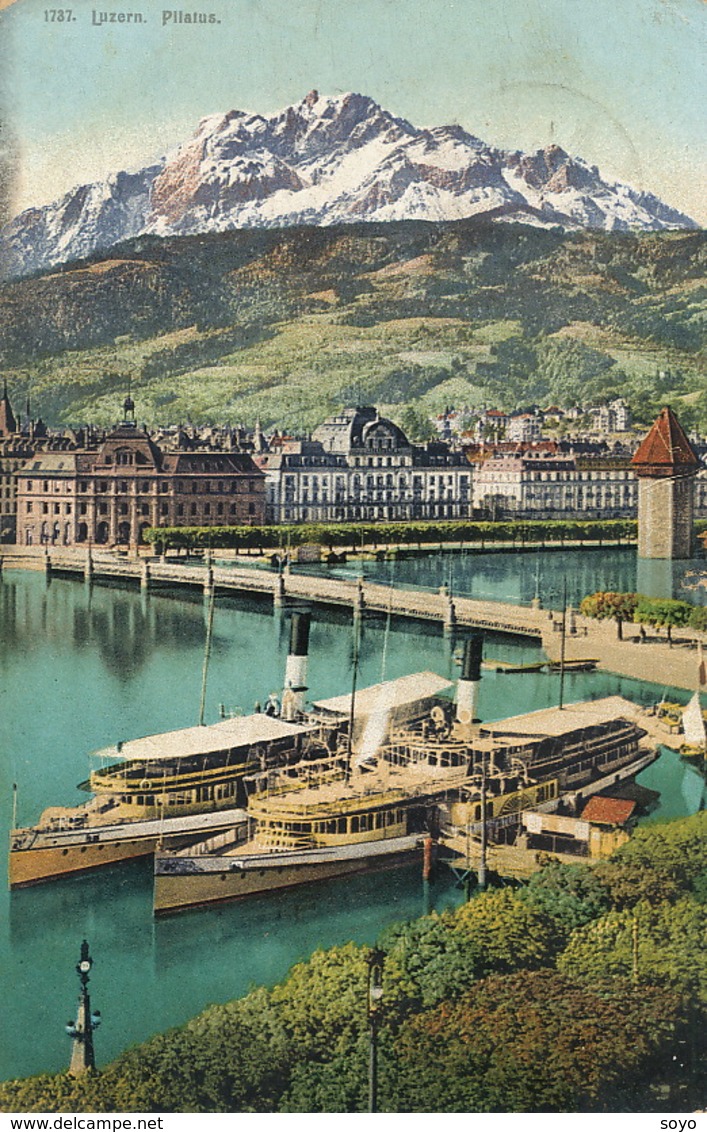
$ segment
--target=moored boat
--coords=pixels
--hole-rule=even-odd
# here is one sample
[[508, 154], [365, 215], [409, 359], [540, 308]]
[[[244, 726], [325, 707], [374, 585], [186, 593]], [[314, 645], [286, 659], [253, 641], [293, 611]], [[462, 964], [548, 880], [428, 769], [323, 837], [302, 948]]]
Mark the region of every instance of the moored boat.
[[438, 701], [424, 719], [390, 728], [389, 737], [372, 752], [361, 741], [352, 748], [349, 759], [292, 767], [276, 775], [255, 776], [246, 819], [229, 831], [178, 851], [158, 850], [155, 856], [154, 908], [157, 914], [238, 898], [409, 861], [426, 838], [436, 838], [441, 827], [462, 827], [473, 838], [483, 822], [498, 843], [513, 842], [520, 829], [520, 814], [527, 809], [566, 807], [574, 812], [586, 796], [641, 769], [655, 758], [655, 752], [640, 745], [647, 732], [638, 724], [639, 708], [619, 696], [535, 712], [480, 726], [475, 721], [475, 696], [481, 660], [479, 648], [469, 663], [467, 654], [457, 696], [456, 719], [448, 702]]
[[684, 742], [680, 748], [681, 757], [692, 759], [707, 759], [707, 734], [704, 715], [700, 702], [700, 694], [696, 691], [682, 713], [682, 727], [684, 738]]

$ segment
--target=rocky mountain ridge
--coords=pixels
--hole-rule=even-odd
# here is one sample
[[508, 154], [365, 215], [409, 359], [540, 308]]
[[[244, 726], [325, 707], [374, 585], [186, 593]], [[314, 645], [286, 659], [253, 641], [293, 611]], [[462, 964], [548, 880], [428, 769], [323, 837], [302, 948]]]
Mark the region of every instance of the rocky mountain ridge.
[[695, 222], [650, 194], [603, 180], [597, 168], [553, 145], [532, 154], [497, 150], [455, 125], [421, 129], [385, 110], [369, 97], [352, 93], [327, 98], [312, 90], [302, 101], [269, 117], [237, 110], [203, 119], [192, 137], [161, 160], [134, 173], [120, 171], [105, 181], [76, 187], [58, 201], [22, 212], [3, 230], [1, 251], [4, 277], [21, 276], [104, 251], [125, 240], [142, 235], [174, 236], [227, 231], [239, 228], [267, 228], [408, 220], [447, 221], [474, 217], [569, 229], [592, 228], [614, 231], [699, 227]]

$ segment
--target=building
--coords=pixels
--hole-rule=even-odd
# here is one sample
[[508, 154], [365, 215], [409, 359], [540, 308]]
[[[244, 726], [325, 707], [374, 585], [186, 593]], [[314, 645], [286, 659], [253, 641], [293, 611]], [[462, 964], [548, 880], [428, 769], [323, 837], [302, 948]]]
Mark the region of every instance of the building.
[[632, 458], [632, 465], [639, 482], [638, 505], [638, 557], [648, 559], [682, 559], [691, 557], [693, 542], [694, 510], [694, 482], [700, 467], [699, 460], [677, 418], [669, 406], [664, 408]]
[[549, 455], [540, 452], [514, 455], [500, 455], [481, 461], [474, 466], [473, 485], [473, 505], [475, 512], [492, 519], [572, 519], [625, 518], [634, 516], [636, 507], [636, 478], [630, 467], [620, 461], [581, 460], [569, 455]]
[[391, 421], [381, 417], [374, 407], [358, 407], [331, 417], [315, 430], [310, 440], [277, 439], [254, 458], [267, 477], [268, 522], [396, 521], [443, 518], [450, 519], [471, 516], [471, 469], [463, 454], [454, 452], [438, 441], [421, 447], [411, 444], [401, 429]]
[[199, 450], [173, 451], [163, 450], [135, 423], [133, 402], [129, 397], [125, 403], [125, 420], [95, 448], [36, 452], [17, 472], [17, 541], [22, 545], [138, 545], [147, 527], [261, 524], [265, 519], [265, 478], [247, 453]]

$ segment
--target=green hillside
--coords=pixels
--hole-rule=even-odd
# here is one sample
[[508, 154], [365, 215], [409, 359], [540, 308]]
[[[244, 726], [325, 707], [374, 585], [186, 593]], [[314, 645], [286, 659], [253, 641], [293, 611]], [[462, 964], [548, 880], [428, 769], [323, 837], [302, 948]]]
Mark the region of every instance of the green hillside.
[[151, 423], [256, 421], [290, 430], [310, 429], [344, 402], [374, 402], [413, 429], [416, 418], [451, 405], [472, 407], [485, 403], [509, 409], [532, 403], [565, 405], [623, 394], [640, 422], [647, 422], [668, 399], [686, 424], [707, 430], [704, 336], [707, 250], [703, 233], [612, 234], [550, 230], [462, 221], [442, 224], [404, 223], [240, 232], [176, 239], [141, 238], [113, 250], [112, 254], [36, 277], [5, 284], [0, 291], [0, 362], [19, 408], [30, 385], [34, 409], [51, 423], [114, 422], [129, 379], [137, 399], [139, 417]]

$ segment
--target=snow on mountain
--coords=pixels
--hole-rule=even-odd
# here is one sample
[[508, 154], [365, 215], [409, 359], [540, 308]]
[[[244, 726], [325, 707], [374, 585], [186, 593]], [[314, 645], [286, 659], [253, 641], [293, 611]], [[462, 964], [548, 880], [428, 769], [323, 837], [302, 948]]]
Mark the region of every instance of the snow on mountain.
[[696, 223], [648, 193], [603, 180], [596, 168], [552, 145], [534, 154], [497, 151], [455, 125], [419, 130], [359, 93], [323, 98], [314, 90], [299, 103], [269, 117], [236, 110], [202, 119], [193, 137], [158, 162], [135, 173], [119, 172], [107, 181], [80, 186], [52, 204], [23, 212], [4, 229], [5, 274], [23, 274], [89, 255], [132, 237], [147, 233], [168, 235], [223, 231], [235, 228], [405, 220], [445, 221], [477, 216], [550, 225], [620, 229], [695, 228]]

